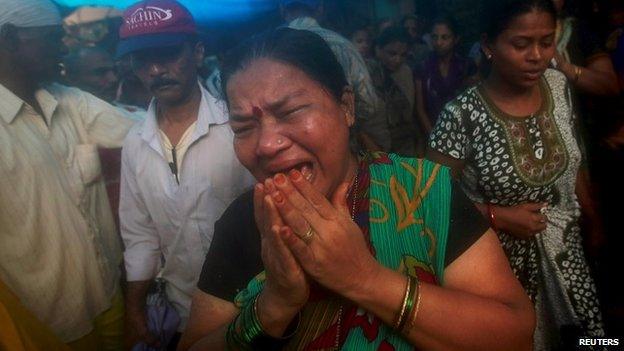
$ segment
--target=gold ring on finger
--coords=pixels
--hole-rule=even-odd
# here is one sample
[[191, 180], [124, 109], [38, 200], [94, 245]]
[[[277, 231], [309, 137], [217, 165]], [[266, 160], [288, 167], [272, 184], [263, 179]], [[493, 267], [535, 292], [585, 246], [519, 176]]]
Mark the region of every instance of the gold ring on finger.
[[305, 243], [309, 243], [314, 235], [315, 233], [315, 232], [312, 227], [313, 226], [309, 226], [308, 230], [302, 235], [300, 237]]

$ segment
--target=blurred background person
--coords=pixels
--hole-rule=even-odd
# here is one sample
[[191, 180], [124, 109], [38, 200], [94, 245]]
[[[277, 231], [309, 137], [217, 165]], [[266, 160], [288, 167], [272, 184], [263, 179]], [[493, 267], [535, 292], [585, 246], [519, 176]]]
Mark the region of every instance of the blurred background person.
[[420, 18], [415, 15], [406, 15], [401, 19], [400, 24], [408, 33], [411, 39], [409, 48], [407, 61], [411, 68], [414, 69], [420, 65], [427, 57], [430, 54], [431, 50], [430, 46], [423, 40], [423, 24]]
[[117, 91], [115, 104], [128, 110], [142, 111], [147, 109], [152, 97], [152, 93], [145, 87], [141, 81], [135, 74], [132, 69], [129, 57], [117, 57], [116, 60], [117, 73], [119, 80]]
[[405, 29], [397, 26], [386, 28], [377, 38], [375, 44], [375, 59], [368, 60], [368, 65], [376, 92], [383, 102], [383, 115], [385, 116], [390, 133], [390, 152], [409, 157], [414, 157], [417, 152], [416, 146], [418, 141], [423, 141], [418, 136], [414, 116], [414, 100], [415, 94], [412, 69], [405, 63], [409, 46], [410, 38]]
[[[611, 60], [605, 49], [606, 34], [600, 30], [604, 28], [604, 23], [599, 23], [598, 18], [594, 17], [593, 1], [576, 2], [572, 0], [552, 0], [558, 12], [557, 29], [557, 51], [555, 55], [556, 68], [565, 74], [575, 88], [582, 93], [590, 95], [617, 95], [619, 91], [616, 75]], [[584, 13], [584, 18], [578, 18], [577, 13]]]
[[432, 23], [431, 36], [433, 51], [425, 61], [420, 65], [415, 73], [415, 85], [417, 117], [424, 134], [427, 138], [436, 122], [439, 114], [446, 103], [452, 100], [474, 81], [474, 76], [476, 72], [476, 68], [472, 62], [459, 54], [456, 49], [460, 39], [455, 21], [449, 16], [436, 18]]
[[384, 30], [395, 25], [394, 19], [390, 18], [381, 18], [379, 19], [378, 19], [374, 27], [374, 31], [375, 37], [376, 37], [381, 34]]
[[96, 46], [91, 47], [80, 46], [70, 49], [69, 54], [64, 57], [63, 62], [65, 70], [65, 77], [67, 84], [88, 92], [101, 99], [110, 103], [115, 102], [119, 80], [117, 76], [115, 64], [112, 56], [108, 51]]
[[318, 23], [316, 18], [321, 16], [323, 11], [323, 2], [319, 0], [280, 0], [280, 12], [288, 27], [295, 29], [311, 31], [320, 36], [330, 47], [340, 63], [355, 94], [355, 105], [357, 118], [355, 127], [358, 131], [357, 139], [362, 147], [371, 150], [390, 150], [390, 134], [384, 115], [380, 112], [381, 102], [375, 92], [365, 61], [351, 42], [337, 33], [321, 27]]
[[353, 28], [348, 35], [348, 37], [362, 57], [366, 60], [371, 58], [373, 50], [372, 43], [372, 36], [368, 29], [368, 25], [362, 24]]

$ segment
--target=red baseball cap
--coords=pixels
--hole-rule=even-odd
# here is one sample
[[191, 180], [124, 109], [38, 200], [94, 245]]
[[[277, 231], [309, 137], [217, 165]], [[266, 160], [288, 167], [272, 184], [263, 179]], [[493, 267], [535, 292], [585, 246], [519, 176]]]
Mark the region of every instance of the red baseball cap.
[[193, 18], [189, 11], [182, 5], [176, 1], [172, 0], [144, 0], [130, 7], [124, 11], [122, 24], [119, 31], [120, 40], [118, 44], [116, 53], [117, 57], [121, 57], [132, 52], [150, 48], [164, 47], [178, 45], [182, 43], [191, 36], [197, 34], [197, 29]]

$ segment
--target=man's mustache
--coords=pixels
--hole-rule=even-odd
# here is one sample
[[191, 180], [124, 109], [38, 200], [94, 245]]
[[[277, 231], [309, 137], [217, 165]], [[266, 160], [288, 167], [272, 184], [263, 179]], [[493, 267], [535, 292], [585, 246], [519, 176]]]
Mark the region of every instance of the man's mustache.
[[179, 84], [178, 82], [172, 79], [168, 79], [164, 78], [165, 79], [158, 79], [153, 82], [150, 86], [150, 90], [153, 91], [158, 89], [163, 86], [168, 85]]

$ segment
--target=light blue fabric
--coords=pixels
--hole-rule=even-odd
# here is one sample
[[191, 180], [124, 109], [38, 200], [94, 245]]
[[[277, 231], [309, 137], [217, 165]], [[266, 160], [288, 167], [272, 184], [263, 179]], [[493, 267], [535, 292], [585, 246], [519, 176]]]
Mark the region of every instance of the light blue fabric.
[[165, 282], [161, 279], [156, 279], [154, 292], [148, 295], [146, 303], [146, 313], [148, 328], [151, 333], [158, 338], [161, 346], [159, 348], [151, 347], [142, 342], [135, 345], [131, 351], [151, 351], [166, 350], [169, 343], [175, 334], [180, 323], [180, 318], [175, 309], [167, 299], [165, 291]]

